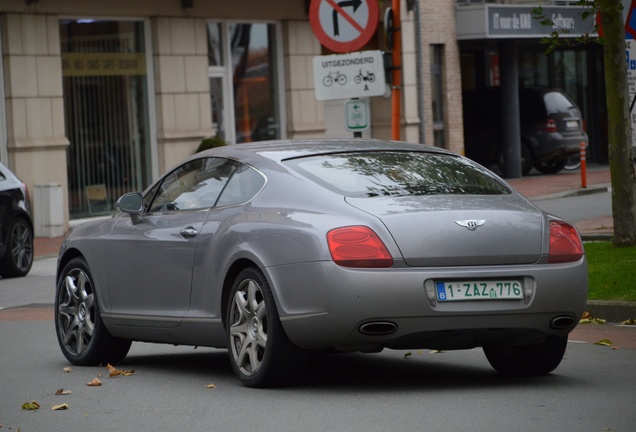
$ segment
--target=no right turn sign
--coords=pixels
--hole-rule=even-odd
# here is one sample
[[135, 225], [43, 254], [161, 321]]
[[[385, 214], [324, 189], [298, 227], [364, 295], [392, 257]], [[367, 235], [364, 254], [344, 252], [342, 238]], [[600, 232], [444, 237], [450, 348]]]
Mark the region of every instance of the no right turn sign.
[[378, 23], [379, 10], [377, 1], [373, 0], [312, 0], [310, 7], [310, 22], [315, 35], [324, 46], [335, 52], [342, 53], [357, 51], [369, 42], [376, 30]]

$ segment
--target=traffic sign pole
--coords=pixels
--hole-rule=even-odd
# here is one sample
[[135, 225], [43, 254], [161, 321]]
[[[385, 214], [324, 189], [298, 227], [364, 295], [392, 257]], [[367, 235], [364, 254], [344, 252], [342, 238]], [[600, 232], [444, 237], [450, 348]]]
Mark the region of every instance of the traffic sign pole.
[[400, 140], [401, 96], [401, 48], [401, 29], [400, 0], [392, 0], [393, 19], [394, 27], [389, 31], [393, 32], [393, 41], [392, 54], [393, 65], [392, 104], [392, 140]]

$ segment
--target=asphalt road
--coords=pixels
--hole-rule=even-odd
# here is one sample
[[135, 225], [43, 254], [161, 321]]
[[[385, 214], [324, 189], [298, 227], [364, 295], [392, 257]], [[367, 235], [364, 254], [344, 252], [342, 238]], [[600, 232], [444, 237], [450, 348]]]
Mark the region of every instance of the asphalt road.
[[[0, 329], [0, 431], [178, 431], [381, 431], [404, 430], [433, 431], [577, 431], [635, 431], [636, 419], [633, 397], [636, 386], [636, 346], [625, 341], [635, 341], [636, 327], [598, 326], [579, 326], [573, 333], [562, 364], [552, 375], [536, 378], [509, 378], [498, 375], [492, 370], [480, 349], [439, 353], [430, 351], [385, 351], [379, 354], [347, 354], [315, 355], [303, 382], [291, 389], [255, 390], [242, 387], [234, 376], [225, 350], [134, 343], [129, 356], [118, 368], [135, 373], [110, 379], [106, 367], [73, 367], [71, 373], [63, 370], [69, 366], [57, 345], [52, 318], [54, 260], [37, 260], [32, 273], [24, 279], [0, 280]], [[36, 400], [41, 406], [36, 412], [23, 410], [21, 405]], [[611, 339], [613, 347], [593, 344], [602, 339]], [[52, 412], [51, 407], [66, 403], [68, 410]], [[95, 377], [103, 383], [98, 387], [86, 386]], [[54, 395], [58, 389], [71, 390], [69, 395]]]
[[578, 222], [584, 220], [608, 216], [612, 216], [612, 205], [610, 192], [602, 192], [576, 196], [543, 200], [533, 200], [534, 204], [541, 209], [547, 212], [554, 214], [571, 222]]
[[[54, 336], [53, 321], [41, 321], [0, 321], [0, 362], [2, 369], [2, 390], [0, 394], [0, 422], [7, 431], [221, 431], [384, 431], [397, 430], [442, 431], [633, 431], [636, 424], [633, 396], [636, 385], [636, 350], [618, 350], [589, 344], [569, 343], [564, 361], [554, 374], [545, 377], [512, 379], [500, 376], [490, 368], [481, 350], [436, 353], [429, 351], [388, 351], [378, 354], [337, 354], [316, 356], [304, 382], [296, 387], [271, 390], [255, 390], [242, 387], [233, 375], [225, 351], [135, 343], [127, 360], [117, 368], [135, 372], [131, 375], [109, 378], [106, 367], [74, 367], [69, 374], [62, 369], [68, 365], [62, 356]], [[21, 409], [22, 404], [34, 400], [41, 405], [35, 413]], [[84, 384], [101, 375], [102, 386], [90, 387]], [[66, 411], [52, 411], [51, 406], [68, 403]], [[54, 395], [57, 389], [71, 390], [69, 395]]]

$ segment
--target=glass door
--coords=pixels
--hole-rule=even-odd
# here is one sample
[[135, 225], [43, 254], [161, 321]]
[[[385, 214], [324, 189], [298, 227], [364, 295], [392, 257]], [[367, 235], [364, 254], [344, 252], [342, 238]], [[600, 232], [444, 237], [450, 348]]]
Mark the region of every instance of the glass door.
[[282, 138], [281, 98], [279, 86], [279, 65], [276, 24], [263, 23], [224, 23], [214, 22], [208, 24], [208, 37], [209, 71], [213, 128], [219, 137], [230, 143], [240, 143]]
[[151, 171], [150, 138], [148, 112], [148, 80], [146, 68], [146, 51], [143, 22], [79, 19], [60, 21], [61, 49], [66, 130], [70, 143], [68, 152], [69, 208], [71, 218], [77, 218], [112, 213], [116, 199], [125, 192], [142, 189], [150, 183]]

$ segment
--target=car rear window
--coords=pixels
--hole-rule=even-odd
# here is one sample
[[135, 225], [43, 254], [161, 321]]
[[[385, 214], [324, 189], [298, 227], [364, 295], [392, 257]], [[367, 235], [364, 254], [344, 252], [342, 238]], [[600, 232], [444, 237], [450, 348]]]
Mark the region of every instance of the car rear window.
[[544, 100], [549, 114], [553, 114], [562, 112], [566, 112], [575, 107], [571, 100], [567, 98], [564, 94], [560, 92], [553, 91], [544, 94]]
[[285, 161], [302, 174], [316, 182], [345, 196], [362, 197], [409, 196], [428, 195], [496, 195], [509, 194], [510, 190], [506, 186], [488, 171], [467, 159], [449, 155], [420, 152], [362, 152], [321, 155]]

